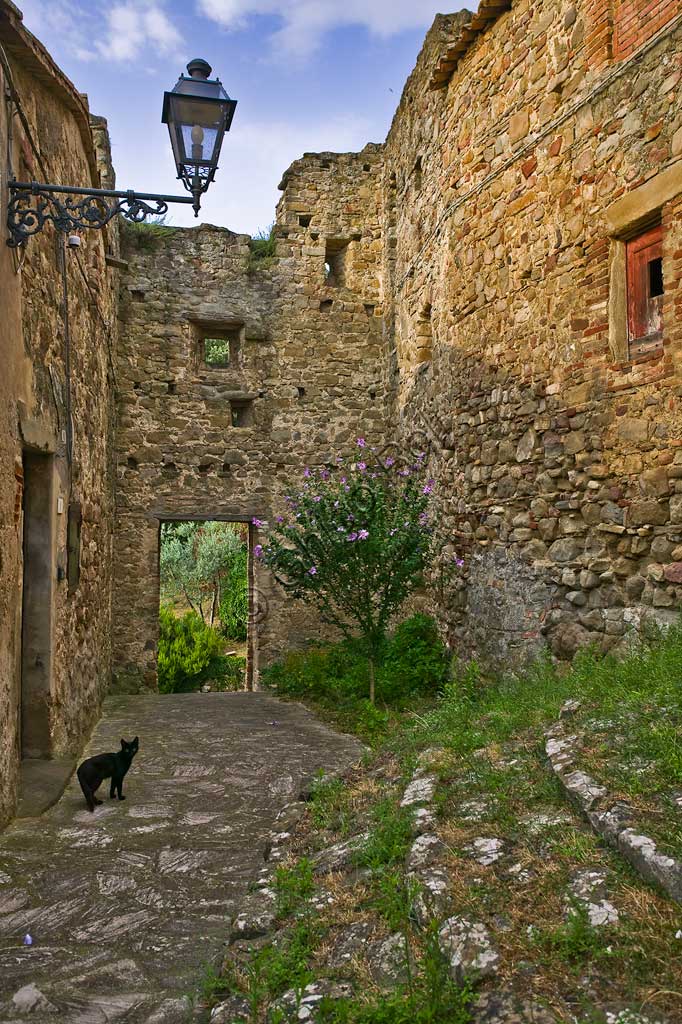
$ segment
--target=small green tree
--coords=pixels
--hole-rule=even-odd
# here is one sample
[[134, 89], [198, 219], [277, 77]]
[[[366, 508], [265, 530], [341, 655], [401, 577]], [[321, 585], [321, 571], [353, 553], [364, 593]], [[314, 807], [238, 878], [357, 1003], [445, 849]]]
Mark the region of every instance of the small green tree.
[[382, 651], [389, 623], [412, 591], [419, 586], [434, 557], [428, 507], [433, 481], [425, 481], [422, 456], [399, 468], [394, 459], [367, 461], [371, 456], [364, 439], [359, 438], [359, 460], [346, 467], [341, 459], [333, 469], [305, 470], [303, 487], [297, 494], [287, 498], [288, 516], [278, 516], [265, 545], [254, 548], [255, 557], [261, 557], [288, 594], [316, 607], [322, 620], [340, 630], [345, 637], [360, 639], [368, 661], [370, 699], [374, 704], [376, 665]]
[[221, 603], [221, 595], [238, 565], [243, 567], [246, 543], [243, 533], [246, 527], [239, 524], [215, 522], [185, 522], [162, 524], [160, 559], [160, 577], [162, 597], [167, 600], [181, 595], [204, 622], [213, 625]]

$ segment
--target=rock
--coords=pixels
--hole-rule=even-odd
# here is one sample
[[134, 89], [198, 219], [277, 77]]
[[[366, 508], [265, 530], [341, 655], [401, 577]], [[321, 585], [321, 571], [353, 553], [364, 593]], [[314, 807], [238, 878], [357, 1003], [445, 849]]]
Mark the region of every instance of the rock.
[[471, 1024], [561, 1024], [558, 1020], [549, 1010], [537, 1004], [521, 1000], [512, 993], [508, 993], [498, 990], [481, 994], [476, 1000], [471, 1009]]
[[432, 868], [421, 873], [417, 876], [411, 876], [418, 884], [418, 892], [413, 902], [412, 911], [418, 923], [423, 927], [433, 920], [441, 920], [450, 907], [450, 881], [444, 869]]
[[558, 539], [551, 544], [547, 553], [549, 560], [560, 563], [573, 561], [578, 558], [582, 550], [582, 545], [574, 539], [566, 537]]
[[479, 799], [466, 801], [459, 806], [458, 813], [463, 820], [472, 821], [479, 821], [490, 812], [490, 806], [485, 800]]
[[380, 988], [391, 989], [406, 982], [409, 976], [408, 965], [409, 951], [406, 947], [404, 935], [395, 932], [387, 938], [372, 945], [367, 954], [367, 966], [374, 981]]
[[645, 835], [638, 834], [633, 828], [627, 828], [618, 835], [617, 846], [620, 851], [642, 876], [648, 881], [661, 886], [675, 902], [682, 903], [682, 864], [673, 858], [660, 853], [653, 839]]
[[414, 778], [407, 787], [400, 804], [401, 807], [413, 806], [419, 804], [429, 804], [433, 799], [438, 781], [437, 777], [433, 775], [427, 775], [425, 776], [418, 776]]
[[584, 772], [577, 770], [563, 776], [562, 781], [567, 792], [578, 804], [583, 811], [590, 811], [596, 801], [603, 798], [607, 793], [606, 789]]
[[423, 835], [434, 830], [436, 823], [436, 819], [435, 815], [431, 809], [426, 807], [416, 807], [413, 816], [413, 831], [415, 835]]
[[582, 702], [577, 699], [569, 699], [565, 701], [560, 710], [559, 717], [562, 720], [575, 715], [579, 711], [582, 706]]
[[438, 836], [432, 833], [427, 833], [418, 837], [414, 842], [408, 855], [406, 865], [408, 872], [416, 873], [427, 867], [433, 866], [443, 854], [445, 848]]
[[230, 928], [230, 943], [243, 939], [255, 938], [265, 934], [273, 928], [275, 921], [275, 908], [276, 900], [275, 893], [267, 888], [262, 888], [247, 897], [238, 916], [232, 922]]
[[669, 507], [667, 502], [661, 502], [651, 499], [652, 500], [633, 501], [627, 512], [627, 518], [626, 522], [628, 527], [637, 527], [647, 525], [664, 525], [669, 520]]
[[368, 944], [374, 932], [374, 926], [368, 922], [361, 921], [352, 924], [336, 935], [332, 949], [327, 961], [328, 967], [335, 971], [342, 971], [350, 965], [356, 959], [363, 961], [366, 957]]
[[578, 623], [574, 622], [568, 622], [559, 624], [552, 632], [550, 640], [551, 648], [556, 657], [562, 660], [571, 660], [579, 649], [589, 645], [594, 639], [594, 635]]
[[241, 996], [233, 995], [228, 999], [221, 1002], [212, 1009], [209, 1020], [211, 1024], [236, 1024], [236, 1022], [247, 1021], [251, 1020], [251, 1015], [250, 1006], [248, 1000]]
[[339, 871], [351, 866], [355, 855], [367, 840], [370, 833], [366, 832], [359, 835], [338, 843], [320, 852], [312, 858], [315, 874], [323, 874]]
[[22, 1015], [44, 1014], [48, 1013], [51, 1014], [59, 1012], [57, 1007], [52, 1004], [38, 987], [34, 983], [29, 983], [18, 990], [12, 997], [11, 1003], [14, 1011]]
[[284, 1021], [314, 1022], [316, 1018], [316, 1011], [324, 998], [331, 1000], [349, 999], [353, 993], [351, 985], [343, 982], [339, 983], [325, 979], [308, 984], [303, 991], [292, 989], [286, 992], [269, 1007], [267, 1018], [268, 1024]]
[[529, 428], [522, 436], [519, 442], [516, 452], [516, 462], [528, 461], [531, 457], [537, 445], [537, 434], [533, 428]]
[[606, 877], [602, 871], [587, 868], [577, 872], [570, 885], [569, 913], [571, 908], [576, 902], [585, 909], [590, 923], [594, 928], [617, 924], [619, 919], [619, 913], [616, 907], [607, 899], [606, 882]]
[[483, 837], [474, 840], [469, 848], [475, 860], [482, 865], [488, 866], [501, 859], [504, 854], [504, 844], [502, 840], [492, 837]]
[[461, 985], [467, 977], [482, 978], [495, 974], [499, 966], [500, 956], [493, 944], [487, 928], [484, 924], [461, 916], [453, 916], [444, 923], [439, 932], [439, 946], [448, 963], [450, 976]]
[[682, 583], [682, 562], [674, 562], [664, 566], [664, 576], [667, 581], [678, 584]]

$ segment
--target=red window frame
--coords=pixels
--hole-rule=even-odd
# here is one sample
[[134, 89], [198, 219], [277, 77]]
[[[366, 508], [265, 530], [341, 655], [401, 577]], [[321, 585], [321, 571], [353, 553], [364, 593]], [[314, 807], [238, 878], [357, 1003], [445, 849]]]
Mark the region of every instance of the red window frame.
[[662, 258], [662, 225], [657, 225], [634, 238], [626, 243], [627, 294], [628, 339], [630, 356], [635, 357], [660, 346], [662, 342], [662, 321], [663, 291], [652, 295], [654, 281], [660, 278], [660, 262]]

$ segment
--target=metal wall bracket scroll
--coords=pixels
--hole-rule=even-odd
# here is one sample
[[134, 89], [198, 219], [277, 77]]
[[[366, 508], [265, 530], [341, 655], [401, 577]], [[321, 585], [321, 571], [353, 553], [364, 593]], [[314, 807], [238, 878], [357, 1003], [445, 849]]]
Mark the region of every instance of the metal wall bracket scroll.
[[169, 203], [193, 204], [193, 197], [180, 197], [101, 189], [83, 189], [75, 187], [11, 181], [9, 185], [9, 194], [7, 224], [9, 233], [8, 246], [16, 248], [26, 243], [30, 237], [40, 232], [49, 221], [59, 230], [66, 233], [74, 233], [84, 229], [101, 229], [118, 214], [135, 223], [141, 223], [149, 217], [160, 217], [167, 213]]

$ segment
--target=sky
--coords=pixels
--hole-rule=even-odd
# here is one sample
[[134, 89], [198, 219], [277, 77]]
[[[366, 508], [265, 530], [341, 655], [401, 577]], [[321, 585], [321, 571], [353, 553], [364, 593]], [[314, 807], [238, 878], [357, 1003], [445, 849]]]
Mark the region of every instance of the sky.
[[166, 126], [160, 122], [163, 91], [171, 89], [190, 58], [204, 57], [238, 106], [230, 133], [225, 136], [217, 177], [203, 199], [199, 222], [195, 221], [190, 207], [172, 206], [166, 221], [180, 226], [206, 222], [253, 234], [272, 224], [282, 172], [304, 151], [349, 151], [384, 140], [405, 82], [436, 12], [449, 13], [466, 6], [457, 0], [22, 0], [16, 0], [23, 12], [25, 25], [38, 37], [79, 90], [88, 94], [91, 111], [108, 119], [118, 188], [181, 195], [184, 189], [176, 177]]

